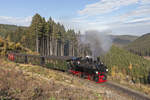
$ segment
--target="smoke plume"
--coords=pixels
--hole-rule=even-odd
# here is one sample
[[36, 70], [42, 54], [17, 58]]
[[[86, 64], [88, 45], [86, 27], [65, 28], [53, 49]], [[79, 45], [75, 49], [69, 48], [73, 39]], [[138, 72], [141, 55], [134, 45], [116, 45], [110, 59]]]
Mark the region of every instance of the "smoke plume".
[[112, 38], [106, 33], [108, 32], [100, 32], [96, 30], [88, 30], [88, 32], [87, 30], [83, 36], [82, 36], [80, 40], [81, 42], [81, 44], [88, 44], [90, 48], [91, 53], [92, 51], [92, 56], [95, 57], [101, 56], [107, 53], [111, 47], [112, 45]]

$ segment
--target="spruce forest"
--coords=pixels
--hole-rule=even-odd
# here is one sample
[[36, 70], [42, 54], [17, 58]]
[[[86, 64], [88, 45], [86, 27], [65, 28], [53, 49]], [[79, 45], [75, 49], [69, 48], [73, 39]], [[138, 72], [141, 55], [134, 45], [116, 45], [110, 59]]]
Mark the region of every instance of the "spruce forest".
[[23, 46], [39, 53], [40, 55], [47, 56], [51, 55], [56, 56], [78, 56], [77, 50], [78, 44], [78, 40], [77, 38], [80, 34], [80, 32], [77, 33], [72, 29], [65, 30], [64, 26], [59, 23], [57, 23], [51, 18], [49, 18], [47, 22], [45, 19], [38, 14], [35, 14], [33, 17], [31, 24], [29, 27], [23, 27], [12, 25], [0, 25], [0, 35], [4, 38], [10, 41], [15, 43], [19, 43]]

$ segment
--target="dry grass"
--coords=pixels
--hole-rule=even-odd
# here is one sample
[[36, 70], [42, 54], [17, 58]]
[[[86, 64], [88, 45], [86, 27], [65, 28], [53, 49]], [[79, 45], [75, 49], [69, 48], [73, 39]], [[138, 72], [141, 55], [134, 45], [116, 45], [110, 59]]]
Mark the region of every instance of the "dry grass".
[[48, 81], [41, 79], [40, 79], [33, 77], [28, 76], [30, 75], [26, 75], [21, 71], [15, 71], [12, 69], [10, 70], [0, 69], [0, 95], [1, 99], [10, 99], [33, 100], [47, 100], [53, 97], [54, 98], [57, 100], [61, 100], [59, 99], [66, 100], [98, 100], [98, 96], [96, 96], [96, 94], [91, 91], [88, 91], [83, 89], [72, 87], [66, 85], [55, 83], [55, 81], [51, 80], [52, 81]]

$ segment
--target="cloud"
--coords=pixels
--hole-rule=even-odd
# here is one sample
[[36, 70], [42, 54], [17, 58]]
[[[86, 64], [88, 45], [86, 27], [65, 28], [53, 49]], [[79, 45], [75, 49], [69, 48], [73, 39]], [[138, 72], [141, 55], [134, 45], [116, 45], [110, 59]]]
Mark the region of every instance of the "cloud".
[[29, 26], [32, 20], [32, 17], [31, 16], [25, 17], [12, 17], [4, 16], [0, 16], [0, 23], [3, 24], [9, 24], [18, 25], [25, 26]]
[[141, 0], [141, 3], [144, 4], [150, 4], [150, 0]]
[[127, 21], [131, 19], [135, 20], [133, 19], [138, 18], [142, 18], [140, 17], [144, 18], [150, 15], [150, 6], [146, 5], [144, 5], [137, 7], [135, 10], [131, 11], [130, 11], [119, 16], [118, 15], [119, 19], [126, 21]]
[[107, 13], [117, 10], [121, 7], [126, 6], [133, 4], [138, 3], [139, 0], [101, 0], [98, 2], [93, 4], [89, 4], [85, 6], [85, 8], [77, 12], [81, 15], [90, 15], [88, 16], [92, 15], [95, 15], [100, 14]]
[[114, 34], [130, 34], [134, 35], [135, 34], [137, 35], [146, 33], [150, 32], [150, 27], [149, 29], [150, 23], [150, 0], [101, 0], [95, 3], [85, 5], [85, 7], [77, 12], [78, 16], [77, 17], [72, 19], [72, 23], [73, 22], [81, 26], [84, 26], [82, 30], [86, 31], [88, 29], [104, 30], [108, 30]]
[[147, 33], [149, 33], [150, 31], [150, 27], [149, 29], [150, 24], [150, 20], [149, 22], [133, 23], [135, 24], [131, 23], [126, 24], [120, 23], [113, 23], [108, 25], [112, 27], [110, 27], [111, 29], [113, 34], [121, 34], [122, 36], [122, 34], [137, 35], [141, 35]]
[[146, 18], [141, 18], [132, 20], [127, 22], [128, 23], [141, 23], [148, 22], [149, 21], [150, 23], [150, 17]]

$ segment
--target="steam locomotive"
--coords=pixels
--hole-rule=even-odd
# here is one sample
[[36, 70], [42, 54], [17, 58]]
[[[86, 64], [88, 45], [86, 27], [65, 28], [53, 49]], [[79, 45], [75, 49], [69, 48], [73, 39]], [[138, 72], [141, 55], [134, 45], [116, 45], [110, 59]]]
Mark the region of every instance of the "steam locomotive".
[[77, 75], [83, 78], [94, 81], [98, 83], [106, 82], [107, 80], [107, 74], [108, 70], [106, 66], [101, 62], [99, 58], [96, 59], [98, 60], [93, 60], [93, 58], [88, 56], [86, 58], [78, 57], [70, 57], [54, 56], [50, 56], [44, 57], [46, 56], [31, 55], [23, 54], [13, 53], [9, 53], [7, 57], [8, 57], [8, 59], [17, 63], [25, 63], [25, 64], [29, 63], [35, 65], [40, 65], [47, 68], [54, 69], [67, 72], [73, 74], [73, 75]]
[[93, 60], [93, 58], [88, 56], [86, 58], [78, 57], [79, 58], [74, 57], [71, 59], [67, 60], [68, 64], [68, 72], [73, 74], [76, 75], [81, 76], [79, 77], [85, 78], [89, 80], [96, 81], [94, 82], [99, 83], [106, 82], [107, 80], [107, 76], [108, 68], [101, 62], [99, 58], [96, 59], [98, 60]]

